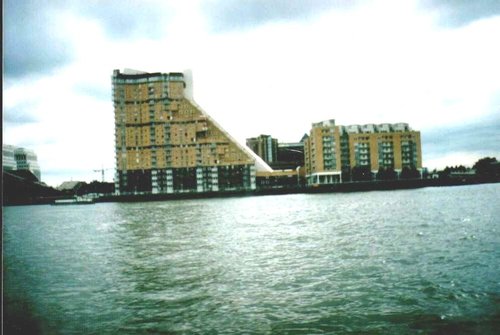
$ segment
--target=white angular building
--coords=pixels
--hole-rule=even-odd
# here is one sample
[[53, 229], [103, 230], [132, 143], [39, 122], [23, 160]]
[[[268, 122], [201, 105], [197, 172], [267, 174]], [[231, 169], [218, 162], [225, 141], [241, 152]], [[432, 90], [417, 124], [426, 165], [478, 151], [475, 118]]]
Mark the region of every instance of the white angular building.
[[24, 148], [11, 145], [3, 145], [2, 158], [3, 170], [7, 171], [20, 170], [27, 170], [31, 172], [40, 182], [41, 176], [40, 168], [38, 162], [37, 157], [34, 151]]

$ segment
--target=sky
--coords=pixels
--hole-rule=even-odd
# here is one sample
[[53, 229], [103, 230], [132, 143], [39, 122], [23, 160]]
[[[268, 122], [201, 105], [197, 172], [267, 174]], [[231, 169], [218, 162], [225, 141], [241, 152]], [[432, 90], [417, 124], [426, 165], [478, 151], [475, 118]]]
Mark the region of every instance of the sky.
[[67, 180], [101, 180], [100, 169], [105, 169], [105, 181], [112, 181], [114, 176], [114, 123], [111, 78], [114, 69], [135, 69], [150, 72], [177, 72], [191, 70], [193, 75], [193, 92], [195, 101], [237, 140], [244, 144], [246, 138], [268, 133], [282, 142], [296, 142], [311, 129], [311, 123], [333, 118], [339, 125], [407, 122], [412, 129], [421, 131], [424, 166], [431, 169], [460, 164], [471, 166], [480, 158], [487, 156], [500, 157], [500, 0], [349, 1], [333, 0], [221, 0], [177, 1], [155, 0], [86, 1], [74, 0], [5, 0], [4, 4], [3, 39], [3, 143], [25, 147], [36, 151], [44, 183], [56, 186]]

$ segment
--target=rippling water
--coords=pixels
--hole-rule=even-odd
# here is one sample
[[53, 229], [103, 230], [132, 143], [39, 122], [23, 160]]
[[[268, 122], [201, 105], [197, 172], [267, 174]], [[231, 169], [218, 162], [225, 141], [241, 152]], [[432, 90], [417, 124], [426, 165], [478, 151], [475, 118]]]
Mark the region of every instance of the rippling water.
[[343, 194], [288, 195], [141, 203], [111, 203], [82, 206], [29, 206], [4, 208], [4, 271], [5, 333], [80, 334], [237, 334], [245, 333], [306, 334], [334, 333], [399, 334], [495, 334], [500, 325], [500, 184]]

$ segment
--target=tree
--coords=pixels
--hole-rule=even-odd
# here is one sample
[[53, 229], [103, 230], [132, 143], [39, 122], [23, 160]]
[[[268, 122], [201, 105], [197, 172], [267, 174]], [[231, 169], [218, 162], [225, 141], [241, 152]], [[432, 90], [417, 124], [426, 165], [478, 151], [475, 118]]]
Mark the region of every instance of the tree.
[[380, 167], [378, 171], [376, 176], [377, 180], [393, 180], [397, 178], [397, 174], [396, 173], [392, 167], [384, 168], [385, 167]]
[[480, 159], [475, 163], [473, 167], [476, 171], [476, 175], [483, 178], [488, 179], [500, 179], [500, 163], [493, 157], [486, 157], [481, 159]]
[[356, 166], [352, 168], [351, 176], [353, 181], [368, 181], [372, 180], [372, 176], [370, 168], [367, 166]]
[[342, 170], [342, 180], [343, 182], [347, 182], [352, 181], [351, 176], [351, 169], [348, 167], [343, 167]]
[[404, 166], [400, 175], [401, 180], [402, 179], [413, 179], [420, 178], [420, 173], [416, 168], [415, 166], [410, 166], [412, 167]]

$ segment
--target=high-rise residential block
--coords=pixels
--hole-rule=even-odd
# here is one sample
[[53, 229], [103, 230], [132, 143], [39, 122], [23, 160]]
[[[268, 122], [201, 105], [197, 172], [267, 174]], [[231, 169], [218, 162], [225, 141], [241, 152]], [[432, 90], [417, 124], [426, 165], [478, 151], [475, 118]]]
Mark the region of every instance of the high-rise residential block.
[[277, 159], [278, 143], [277, 139], [273, 138], [269, 135], [262, 135], [252, 138], [248, 138], [246, 141], [246, 145], [267, 163], [270, 164], [274, 163]]
[[381, 171], [393, 171], [398, 175], [406, 169], [421, 171], [422, 167], [422, 158], [420, 136], [420, 132], [411, 130], [407, 123], [385, 124], [374, 125], [376, 124], [340, 126], [335, 125], [334, 119], [313, 124], [309, 137], [305, 145], [305, 157], [306, 177], [308, 185], [319, 184], [329, 184], [348, 180], [346, 178], [352, 179], [358, 173], [367, 173], [366, 179], [371, 179]]
[[115, 180], [115, 188], [119, 194], [152, 193], [206, 192], [255, 189], [255, 169], [260, 163], [247, 148], [240, 145], [190, 98], [191, 87], [186, 87], [186, 80], [183, 73], [149, 73], [127, 70], [122, 73], [115, 69], [112, 79], [115, 122], [116, 173]]
[[305, 159], [306, 179], [307, 184], [328, 184], [337, 183], [342, 181], [341, 166], [341, 152], [339, 128], [335, 124], [335, 120], [329, 120], [311, 124], [313, 125], [309, 136], [305, 141], [304, 150]]

